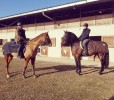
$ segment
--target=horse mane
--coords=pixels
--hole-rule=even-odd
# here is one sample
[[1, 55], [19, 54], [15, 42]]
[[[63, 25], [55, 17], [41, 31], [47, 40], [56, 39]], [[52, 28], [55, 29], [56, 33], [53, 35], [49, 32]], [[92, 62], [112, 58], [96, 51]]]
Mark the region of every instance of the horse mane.
[[49, 33], [48, 32], [44, 32], [46, 33], [43, 33], [30, 40], [30, 42], [33, 41], [37, 41], [38, 39], [39, 38], [45, 34]]
[[79, 42], [79, 38], [72, 32], [68, 32], [67, 30], [67, 32], [71, 38], [71, 41], [74, 42]]

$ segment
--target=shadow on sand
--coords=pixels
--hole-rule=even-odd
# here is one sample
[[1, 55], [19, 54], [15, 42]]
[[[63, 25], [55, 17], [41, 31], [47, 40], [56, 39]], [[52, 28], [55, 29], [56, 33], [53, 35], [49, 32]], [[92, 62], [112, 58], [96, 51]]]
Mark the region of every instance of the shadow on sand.
[[[35, 68], [35, 71], [48, 70], [54, 69], [53, 70], [55, 71], [43, 73], [41, 74], [37, 74], [36, 77], [38, 77], [42, 76], [56, 73], [60, 72], [69, 71], [75, 70], [75, 66], [71, 65], [56, 65], [58, 66], [45, 67], [39, 68]], [[81, 75], [94, 73], [95, 72], [99, 71], [99, 67], [94, 67], [97, 65], [90, 65], [88, 66], [84, 67], [86, 66], [82, 66], [82, 72]], [[103, 74], [107, 74], [113, 72], [114, 72], [114, 66], [111, 67], [107, 69], [110, 69], [106, 72], [103, 72]], [[11, 74], [11, 77], [16, 76], [20, 74], [22, 74], [22, 72], [20, 71], [16, 72], [12, 72]], [[32, 72], [32, 69], [27, 69], [26, 72]], [[28, 75], [30, 76], [26, 76], [26, 78], [32, 77], [34, 75]], [[83, 69], [86, 69], [85, 72]]]

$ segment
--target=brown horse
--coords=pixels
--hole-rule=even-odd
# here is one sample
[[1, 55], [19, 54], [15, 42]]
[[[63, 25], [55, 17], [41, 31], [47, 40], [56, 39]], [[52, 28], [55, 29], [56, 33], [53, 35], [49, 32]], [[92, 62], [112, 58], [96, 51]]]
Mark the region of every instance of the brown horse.
[[[73, 54], [77, 67], [76, 66], [76, 71], [80, 76], [81, 72], [81, 64], [80, 59], [82, 55], [83, 57], [83, 49], [81, 45], [81, 43], [78, 38], [75, 34], [71, 32], [65, 31], [65, 33], [62, 39], [61, 45], [64, 46], [71, 46], [72, 56]], [[107, 68], [109, 64], [109, 52], [107, 43], [106, 43], [102, 41], [93, 41], [91, 40], [88, 44], [88, 53], [89, 55], [87, 56], [92, 56], [92, 55], [96, 56], [96, 54], [99, 58], [101, 63], [101, 67], [99, 71], [99, 75], [100, 73], [101, 75], [104, 70], [104, 68]]]
[[[38, 36], [27, 42], [25, 49], [24, 56], [25, 57], [24, 64], [24, 68], [22, 73], [25, 78], [25, 72], [29, 61], [31, 60], [32, 67], [33, 71], [33, 74], [36, 78], [35, 71], [35, 59], [37, 54], [38, 48], [43, 42], [44, 45], [48, 45], [51, 46], [52, 44], [50, 38], [48, 34], [48, 32], [44, 33], [43, 33]], [[6, 62], [6, 68], [7, 78], [11, 77], [10, 76], [9, 71], [9, 65], [11, 61], [13, 58], [13, 57], [12, 53], [7, 53], [9, 54], [4, 54], [5, 64]], [[4, 45], [3, 48], [5, 45], [4, 43]]]

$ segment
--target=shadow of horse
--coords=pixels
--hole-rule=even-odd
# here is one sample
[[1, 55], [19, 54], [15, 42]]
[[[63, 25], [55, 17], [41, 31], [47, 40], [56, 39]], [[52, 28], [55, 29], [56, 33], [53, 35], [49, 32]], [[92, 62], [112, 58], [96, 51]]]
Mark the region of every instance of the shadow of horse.
[[113, 73], [114, 71], [114, 66], [110, 66], [112, 67], [108, 68], [110, 70], [106, 72], [103, 72], [103, 74]]
[[36, 71], [45, 70], [49, 70], [53, 69], [55, 71], [43, 73], [42, 74], [38, 74], [37, 77], [38, 77], [51, 74], [62, 72], [66, 71], [70, 71], [75, 70], [75, 66], [69, 65], [59, 65], [55, 66], [47, 67], [40, 68], [36, 68]]
[[[49, 70], [53, 69], [55, 71], [43, 73], [41, 74], [37, 74], [36, 76], [37, 78], [41, 76], [52, 74], [66, 71], [71, 71], [75, 70], [75, 66], [73, 65], [56, 65], [58, 66], [45, 67], [39, 68], [35, 68], [35, 71]], [[99, 69], [100, 68], [95, 66], [97, 65], [90, 65], [88, 66], [82, 66], [82, 69], [86, 69], [84, 70], [83, 70], [81, 75], [90, 74], [98, 71]], [[113, 72], [114, 72], [114, 67], [112, 66], [111, 68], [107, 68], [110, 70], [108, 72], [104, 72], [103, 74], [107, 74]], [[20, 74], [22, 74], [22, 72], [20, 71], [16, 72], [12, 72], [12, 75], [10, 76], [16, 76]], [[26, 72], [32, 72], [32, 69], [27, 69]], [[26, 78], [32, 77], [34, 75], [28, 75], [30, 76], [26, 76]]]

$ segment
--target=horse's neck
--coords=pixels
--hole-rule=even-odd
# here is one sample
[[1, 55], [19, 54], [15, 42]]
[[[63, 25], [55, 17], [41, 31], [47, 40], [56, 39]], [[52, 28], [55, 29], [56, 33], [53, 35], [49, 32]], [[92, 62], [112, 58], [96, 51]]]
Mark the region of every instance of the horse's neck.
[[78, 41], [79, 42], [74, 42], [71, 44], [71, 48], [75, 46], [75, 47], [79, 47], [80, 46], [80, 42]]
[[39, 47], [40, 46], [42, 42], [42, 38], [41, 37], [37, 37], [33, 39], [34, 40], [29, 41], [37, 47]]

